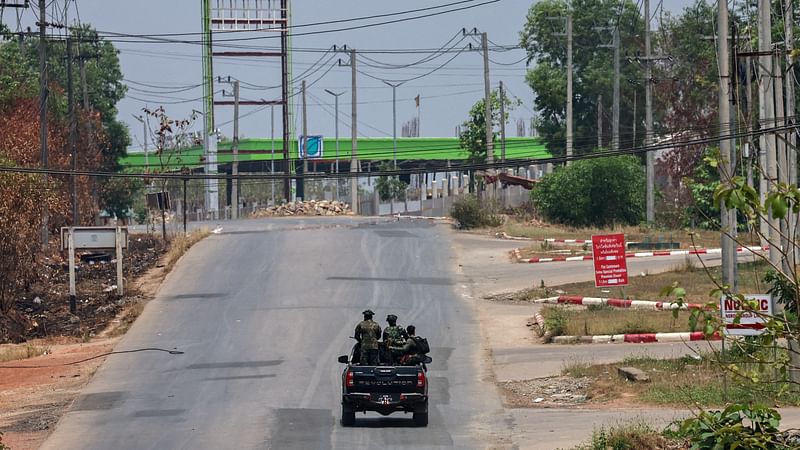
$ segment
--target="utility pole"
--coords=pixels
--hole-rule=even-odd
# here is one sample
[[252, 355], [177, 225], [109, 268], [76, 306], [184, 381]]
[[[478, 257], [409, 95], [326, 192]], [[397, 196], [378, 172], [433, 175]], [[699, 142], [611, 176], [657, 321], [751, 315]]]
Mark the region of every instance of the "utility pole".
[[[794, 73], [793, 65], [791, 54], [794, 48], [793, 28], [795, 24], [793, 14], [792, 0], [786, 0], [783, 13], [784, 19], [784, 29], [786, 60], [787, 73]], [[787, 129], [785, 136], [785, 142], [788, 164], [788, 172], [786, 180], [792, 186], [797, 186], [797, 142], [795, 129]], [[785, 84], [785, 95], [786, 103], [784, 124], [788, 127], [797, 123], [796, 113], [797, 109], [794, 85], [794, 79], [788, 75]], [[788, 265], [793, 268], [797, 263], [797, 216], [789, 213], [788, 218]], [[793, 381], [800, 382], [800, 374], [794, 374]]]
[[[357, 173], [360, 171], [357, 156], [357, 92], [356, 49], [351, 49], [350, 54], [351, 78], [351, 153], [351, 165], [350, 169], [351, 173]], [[351, 207], [354, 213], [358, 214], [360, 209], [358, 205], [358, 176], [351, 176]]]
[[146, 121], [143, 116], [132, 115], [136, 120], [142, 123], [143, 127], [143, 147], [145, 163], [145, 172], [148, 173], [149, 171], [148, 146], [148, 134], [147, 125]]
[[308, 171], [308, 147], [307, 124], [307, 114], [306, 91], [306, 80], [302, 80], [301, 84], [302, 112], [302, 138], [303, 146], [302, 150], [303, 166], [303, 176], [298, 179], [298, 195], [304, 200], [306, 200], [305, 189], [305, 177]]
[[72, 42], [69, 29], [67, 30], [66, 43], [66, 58], [68, 105], [69, 137], [69, 144], [71, 159], [70, 193], [71, 197], [72, 221], [72, 226], [79, 226], [79, 209], [77, 195], [77, 181], [75, 172], [77, 171], [76, 123], [76, 119], [73, 82], [72, 65], [73, 54], [72, 49]]
[[620, 126], [620, 103], [621, 99], [620, 84], [620, 28], [618, 22], [614, 27], [614, 38], [613, 42], [614, 50], [614, 71], [613, 94], [612, 119], [612, 151], [618, 151], [620, 147], [620, 138], [619, 134]]
[[343, 92], [337, 93], [327, 89], [325, 89], [325, 93], [326, 92], [334, 97], [335, 101], [335, 172], [336, 176], [335, 181], [335, 186], [336, 200], [339, 201], [339, 180], [338, 176], [339, 170], [339, 102], [339, 97], [345, 93]]
[[[39, 103], [40, 113], [40, 159], [42, 169], [48, 169], [47, 127], [47, 101], [48, 97], [47, 80], [47, 42], [46, 29], [47, 25], [46, 0], [39, 0], [39, 53], [40, 87]], [[49, 212], [46, 202], [43, 206], [41, 236], [41, 245], [46, 248], [49, 242], [49, 231], [48, 224]], [[48, 190], [48, 173], [43, 174], [44, 189]]]
[[282, 55], [281, 59], [282, 77], [282, 103], [283, 109], [282, 113], [283, 121], [283, 145], [284, 167], [284, 197], [287, 202], [291, 201], [291, 187], [290, 172], [289, 149], [290, 144], [289, 113], [289, 63], [288, 59], [289, 31], [289, 13], [288, 0], [280, 0], [281, 18], [287, 26], [281, 33], [281, 51]]
[[[486, 31], [481, 34], [481, 40], [483, 52], [484, 72], [485, 109], [485, 135], [487, 154], [487, 162], [491, 168], [494, 161], [493, 148], [493, 135], [492, 112], [490, 92], [490, 77], [488, 51], [488, 37]], [[492, 187], [488, 189], [490, 197], [494, 197], [494, 183]], [[491, 169], [488, 171], [493, 174], [495, 170]]]
[[650, 149], [653, 139], [652, 85], [651, 45], [650, 36], [650, 4], [649, 0], [644, 0], [645, 38], [645, 54], [646, 64], [645, 85], [646, 133], [644, 141], [644, 145], [647, 150], [646, 155], [646, 220], [647, 224], [652, 225], [655, 219], [655, 181], [654, 154]]
[[[717, 48], [719, 72], [719, 144], [721, 160], [719, 164], [720, 179], [724, 184], [732, 179], [734, 165], [731, 139], [724, 137], [733, 133], [731, 125], [731, 86], [730, 82], [728, 29], [729, 15], [726, 1], [719, 1], [718, 6], [718, 31]], [[723, 284], [735, 289], [735, 280], [736, 250], [734, 246], [733, 236], [736, 230], [736, 212], [727, 205], [722, 205], [720, 212], [721, 226], [722, 278]]]
[[603, 126], [602, 115], [602, 94], [598, 94], [597, 99], [597, 147], [598, 149], [602, 148], [602, 130]]
[[240, 93], [238, 80], [233, 80], [234, 110], [234, 125], [232, 147], [231, 145], [233, 159], [231, 172], [232, 174], [231, 197], [232, 214], [231, 216], [233, 220], [238, 219], [239, 207], [239, 192], [238, 163], [239, 131], [239, 97]]
[[[612, 25], [604, 27], [594, 27], [595, 30], [613, 31], [613, 41], [611, 45], [600, 45], [600, 47], [609, 48], [613, 48], [614, 54], [614, 72], [612, 102], [612, 141], [611, 146], [614, 151], [619, 150], [620, 98], [620, 32], [618, 23], [613, 23]], [[598, 128], [602, 129], [600, 117], [598, 120]], [[599, 138], [598, 148], [602, 147], [602, 143]], [[603, 104], [599, 96], [598, 105]], [[598, 106], [598, 115], [600, 115], [600, 106]]]
[[506, 120], [505, 115], [505, 93], [502, 79], [499, 83], [500, 116], [500, 129], [501, 151], [501, 161], [505, 163], [506, 157], [506, 139], [505, 124]]
[[566, 132], [566, 150], [567, 164], [569, 164], [573, 154], [573, 78], [572, 45], [573, 41], [572, 30], [572, 16], [570, 12], [566, 19], [567, 47], [567, 91], [566, 114], [567, 127]]
[[[786, 61], [787, 70], [793, 70], [791, 54], [794, 49], [794, 44], [793, 29], [795, 24], [793, 14], [792, 0], [785, 0], [785, 6], [783, 11]], [[786, 133], [787, 158], [789, 162], [788, 167], [789, 174], [788, 181], [791, 185], [797, 185], [797, 142], [795, 130], [788, 129]], [[797, 106], [794, 83], [792, 79], [787, 78], [785, 85], [786, 111], [785, 114], [787, 127], [797, 123], [796, 112], [797, 114]], [[790, 228], [794, 233], [796, 222], [796, 216], [790, 215]]]
[[[771, 4], [769, 0], [759, 0], [758, 5], [759, 82], [759, 121], [762, 127], [775, 127], [774, 108], [774, 89], [772, 69], [773, 67], [771, 49], [772, 45], [771, 36]], [[763, 158], [761, 188], [762, 202], [777, 180], [777, 157], [774, 133], [762, 133], [760, 139], [761, 150], [764, 154]], [[779, 225], [770, 208], [766, 222], [762, 220], [761, 231], [768, 236], [767, 242], [769, 246], [769, 259], [774, 266], [779, 267], [781, 258], [779, 246], [780, 244]]]
[[[274, 138], [275, 140], [275, 126], [274, 105], [271, 105], [271, 155], [270, 174], [274, 177], [275, 166], [274, 168], [275, 145]], [[275, 206], [275, 179], [271, 177], [271, 196], [272, 206]]]

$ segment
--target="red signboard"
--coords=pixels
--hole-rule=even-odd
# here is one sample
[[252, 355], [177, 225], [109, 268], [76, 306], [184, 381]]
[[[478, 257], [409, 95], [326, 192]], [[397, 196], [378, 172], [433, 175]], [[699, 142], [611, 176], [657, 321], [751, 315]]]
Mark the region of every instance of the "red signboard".
[[616, 234], [592, 236], [592, 246], [596, 287], [623, 286], [628, 284], [628, 277], [625, 253], [625, 243], [624, 234]]

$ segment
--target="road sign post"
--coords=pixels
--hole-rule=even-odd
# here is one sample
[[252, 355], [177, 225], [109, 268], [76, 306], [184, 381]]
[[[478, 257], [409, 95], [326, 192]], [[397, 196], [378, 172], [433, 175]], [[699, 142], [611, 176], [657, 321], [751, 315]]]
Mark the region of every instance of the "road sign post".
[[623, 286], [628, 285], [628, 276], [625, 253], [625, 243], [624, 234], [601, 235], [592, 236], [592, 247], [596, 287]]
[[123, 249], [127, 248], [128, 232], [127, 227], [65, 227], [61, 229], [62, 250], [67, 250], [69, 255], [69, 292], [70, 312], [74, 314], [76, 310], [76, 286], [75, 263], [75, 249], [115, 250], [116, 259], [117, 285], [117, 291], [120, 296], [124, 294], [123, 280]]

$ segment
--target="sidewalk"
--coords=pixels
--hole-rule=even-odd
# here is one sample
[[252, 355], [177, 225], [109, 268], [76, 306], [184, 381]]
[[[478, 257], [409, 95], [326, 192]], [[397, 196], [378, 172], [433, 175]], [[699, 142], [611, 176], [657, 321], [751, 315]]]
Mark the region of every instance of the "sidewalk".
[[[532, 330], [525, 325], [542, 306], [528, 303], [516, 304], [482, 300], [485, 295], [519, 290], [539, 284], [542, 279], [550, 287], [566, 283], [594, 280], [592, 265], [576, 263], [537, 266], [533, 271], [529, 265], [514, 264], [508, 257], [508, 252], [514, 249], [514, 242], [480, 235], [453, 232], [453, 246], [462, 274], [469, 283], [475, 300], [486, 345], [492, 355], [494, 381], [499, 382], [558, 376], [565, 364], [576, 361], [590, 363], [610, 363], [620, 361], [628, 356], [647, 356], [663, 358], [676, 358], [720, 343], [698, 342], [688, 343], [560, 345], [539, 344]], [[513, 421], [513, 442], [521, 449], [545, 449], [570, 448], [588, 439], [596, 428], [642, 419], [652, 423], [653, 427], [663, 427], [673, 420], [689, 415], [689, 410], [662, 408], [622, 409], [604, 409], [590, 405], [570, 408], [506, 408]], [[640, 270], [652, 273], [667, 271], [684, 257], [641, 260], [641, 267], [629, 260], [629, 270], [633, 273]], [[800, 408], [782, 409], [782, 428], [800, 427]], [[709, 265], [718, 265], [719, 261], [712, 258], [706, 260]]]

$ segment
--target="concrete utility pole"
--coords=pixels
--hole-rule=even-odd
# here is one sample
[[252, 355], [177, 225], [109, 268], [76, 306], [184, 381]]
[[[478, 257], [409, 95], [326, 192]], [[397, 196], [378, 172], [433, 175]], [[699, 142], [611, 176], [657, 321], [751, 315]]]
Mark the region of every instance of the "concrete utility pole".
[[[719, 92], [719, 144], [721, 160], [719, 164], [720, 179], [724, 183], [733, 177], [734, 164], [731, 139], [723, 137], [732, 133], [731, 120], [731, 91], [729, 63], [730, 62], [728, 36], [728, 9], [726, 1], [720, 1], [718, 8], [718, 38]], [[721, 208], [720, 215], [722, 231], [721, 236], [722, 268], [722, 283], [729, 286], [735, 291], [735, 279], [736, 251], [733, 240], [736, 230], [736, 212], [726, 205]]]
[[[786, 64], [787, 69], [791, 67], [793, 62], [791, 57], [791, 53], [794, 49], [794, 45], [793, 28], [795, 23], [793, 15], [792, 0], [785, 0], [785, 4], [783, 13], [784, 19], [784, 25]], [[789, 162], [788, 167], [789, 172], [788, 181], [791, 185], [797, 185], [797, 142], [795, 130], [789, 129], [786, 133], [787, 158]], [[787, 127], [798, 122], [796, 117], [797, 111], [797, 104], [795, 95], [794, 80], [786, 78], [785, 87], [786, 109], [785, 115], [786, 119], [785, 123]], [[796, 217], [791, 216], [790, 221], [790, 229], [795, 233]]]
[[485, 135], [487, 151], [487, 161], [490, 165], [494, 162], [493, 147], [493, 135], [492, 112], [490, 93], [491, 93], [490, 86], [489, 57], [488, 59], [488, 37], [486, 31], [481, 34], [481, 40], [483, 52], [484, 72], [485, 109]]
[[[47, 25], [46, 0], [39, 0], [39, 58], [40, 80], [40, 146], [40, 159], [42, 169], [48, 169], [47, 127], [47, 101], [48, 97], [47, 80], [47, 42], [46, 29]], [[47, 205], [43, 205], [41, 237], [41, 243], [43, 247], [47, 247], [49, 240], [49, 232], [48, 223], [49, 213]], [[48, 190], [48, 176], [45, 172], [43, 175], [44, 188]]]
[[[645, 48], [646, 68], [645, 83], [646, 133], [644, 141], [645, 148], [649, 149], [653, 142], [653, 123], [652, 100], [652, 73], [651, 58], [650, 23], [650, 5], [649, 0], [644, 0], [645, 38]], [[654, 153], [651, 151], [646, 151], [646, 222], [653, 225], [655, 218], [655, 182]]]
[[[274, 176], [275, 166], [274, 168], [275, 145], [274, 138], [275, 140], [275, 124], [274, 105], [271, 105], [271, 155], [270, 174]], [[273, 177], [271, 180], [271, 197], [272, 205], [275, 206], [275, 180]]]
[[505, 93], [503, 83], [501, 80], [499, 83], [500, 117], [500, 128], [501, 150], [501, 161], [505, 162], [506, 158], [506, 137], [505, 124], [506, 120], [505, 111]]
[[234, 100], [234, 126], [232, 146], [231, 145], [233, 159], [232, 166], [231, 204], [232, 208], [232, 219], [238, 219], [239, 205], [239, 194], [238, 163], [239, 131], [239, 80], [233, 80]]
[[77, 178], [75, 174], [77, 169], [76, 120], [72, 66], [73, 53], [72, 48], [72, 42], [69, 30], [68, 29], [66, 39], [66, 61], [68, 98], [69, 144], [71, 159], [70, 193], [71, 199], [72, 221], [72, 226], [79, 226], [79, 209], [77, 195]]
[[598, 94], [597, 99], [597, 147], [598, 149], [602, 148], [602, 129], [603, 125], [602, 116], [602, 94]]
[[614, 48], [614, 75], [613, 90], [612, 123], [612, 150], [618, 151], [620, 147], [620, 138], [619, 134], [620, 126], [620, 103], [621, 99], [620, 84], [620, 74], [621, 70], [620, 65], [620, 31], [619, 24], [616, 24], [614, 28], [614, 40], [613, 44]]
[[[765, 52], [759, 56], [759, 120], [762, 128], [775, 127], [774, 106], [774, 87], [772, 70], [773, 66], [771, 50], [772, 45], [771, 36], [771, 5], [769, 0], [758, 0], [758, 33], [759, 53]], [[774, 133], [765, 133], [760, 136], [760, 147], [764, 155], [763, 159], [761, 189], [762, 200], [777, 181], [777, 157]], [[771, 263], [779, 267], [781, 258], [780, 249], [779, 223], [770, 210], [766, 222], [762, 222], [762, 233], [768, 236], [767, 242], [769, 246], [769, 258]]]
[[[791, 53], [794, 49], [793, 28], [795, 24], [793, 14], [792, 0], [785, 0], [783, 15], [784, 19], [784, 27], [786, 62], [787, 69], [793, 73]], [[785, 136], [785, 141], [788, 164], [787, 182], [792, 185], [797, 185], [797, 148], [796, 129], [787, 129]], [[797, 123], [797, 104], [795, 95], [794, 82], [791, 76], [787, 76], [785, 83], [785, 95], [786, 103], [784, 124], [788, 127]], [[789, 257], [788, 265], [793, 268], [797, 263], [797, 253], [798, 247], [796, 243], [798, 238], [797, 221], [797, 215], [789, 214], [788, 221]], [[795, 374], [793, 381], [800, 381], [800, 374]]]
[[[360, 172], [357, 156], [357, 92], [356, 49], [350, 50], [351, 80], [351, 149], [351, 165], [350, 169], [351, 173], [356, 173]], [[351, 176], [351, 207], [354, 213], [358, 214], [360, 209], [358, 205], [358, 180], [357, 176]]]
[[303, 146], [302, 150], [303, 168], [303, 176], [298, 181], [298, 192], [299, 196], [306, 200], [305, 189], [305, 178], [308, 171], [308, 146], [307, 123], [307, 113], [306, 90], [306, 80], [302, 80], [301, 86], [302, 102], [302, 138]]
[[572, 44], [573, 40], [572, 31], [572, 17], [570, 13], [566, 19], [567, 47], [567, 91], [566, 114], [567, 127], [566, 132], [566, 149], [567, 163], [568, 165], [573, 154], [573, 79]]
[[343, 92], [337, 93], [327, 89], [325, 89], [325, 93], [326, 92], [334, 97], [335, 101], [335, 165], [334, 170], [337, 175], [335, 182], [335, 188], [336, 200], [339, 201], [339, 181], [338, 177], [339, 169], [339, 104], [339, 97], [345, 93]]

